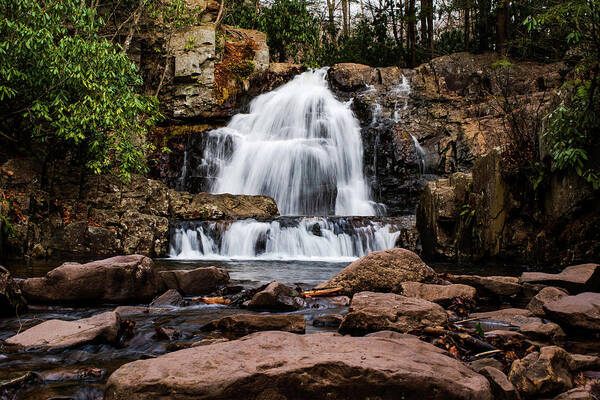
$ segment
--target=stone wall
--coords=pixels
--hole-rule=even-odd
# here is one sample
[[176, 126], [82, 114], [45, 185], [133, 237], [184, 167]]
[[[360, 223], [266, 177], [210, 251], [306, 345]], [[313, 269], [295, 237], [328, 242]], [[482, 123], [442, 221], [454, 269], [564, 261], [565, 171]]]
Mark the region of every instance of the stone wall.
[[8, 216], [15, 231], [11, 238], [4, 243], [3, 256], [43, 258], [74, 256], [83, 257], [128, 254], [142, 254], [156, 257], [165, 256], [168, 248], [168, 238], [169, 220], [260, 218], [270, 218], [278, 215], [277, 206], [271, 198], [263, 196], [191, 194], [170, 189], [161, 182], [134, 175], [129, 184], [123, 184], [115, 175], [90, 176], [66, 163], [57, 163], [46, 168], [32, 159], [16, 159], [6, 162], [0, 169], [0, 188], [3, 197], [2, 214]]

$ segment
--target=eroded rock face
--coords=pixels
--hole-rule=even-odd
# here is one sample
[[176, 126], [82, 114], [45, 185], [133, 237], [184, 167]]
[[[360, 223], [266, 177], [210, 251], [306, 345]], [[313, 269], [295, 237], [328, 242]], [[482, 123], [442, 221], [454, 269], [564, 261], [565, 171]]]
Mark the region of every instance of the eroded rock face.
[[409, 281], [423, 282], [435, 278], [435, 272], [421, 260], [419, 256], [409, 250], [398, 248], [392, 249], [372, 252], [357, 260], [345, 268], [329, 281], [319, 284], [316, 288], [327, 288], [344, 287], [343, 292], [349, 295], [363, 291], [402, 293], [401, 283]]
[[217, 330], [223, 333], [239, 337], [252, 333], [262, 331], [283, 331], [295, 333], [304, 333], [306, 324], [304, 316], [298, 315], [273, 315], [251, 314], [238, 314], [217, 319], [211, 322], [202, 327], [202, 331], [213, 331]]
[[395, 331], [403, 333], [429, 326], [439, 326], [448, 322], [448, 316], [445, 310], [439, 305], [426, 300], [388, 293], [360, 292], [353, 297], [350, 307], [339, 328], [341, 334], [364, 335], [373, 332], [386, 330]]
[[265, 289], [255, 294], [250, 301], [248, 305], [249, 309], [273, 311], [294, 311], [306, 307], [306, 303], [293, 288], [290, 287], [279, 282], [273, 281]]
[[575, 296], [565, 296], [551, 302], [544, 304], [543, 308], [548, 318], [558, 322], [564, 326], [573, 329], [582, 329], [592, 331], [600, 331], [600, 293], [585, 292]]
[[491, 400], [492, 396], [487, 380], [441, 350], [414, 337], [392, 338], [362, 338], [344, 337], [327, 334], [317, 334], [300, 336], [282, 332], [261, 332], [238, 340], [179, 351], [151, 360], [138, 361], [121, 366], [108, 380], [105, 394], [107, 400], [130, 400], [177, 396], [181, 399], [232, 399], [251, 398], [290, 399], [327, 398], [331, 400], [377, 398], [386, 399], [419, 399], [425, 397], [434, 400], [472, 399]]
[[405, 282], [401, 284], [402, 288], [402, 292], [403, 296], [420, 298], [426, 300], [445, 306], [450, 304], [454, 298], [459, 298], [473, 300], [476, 296], [476, 291], [473, 287], [461, 284], [441, 285], [428, 284], [416, 282]]
[[59, 302], [83, 302], [96, 303], [103, 302], [118, 303], [138, 301], [147, 302], [163, 290], [163, 284], [155, 271], [153, 262], [150, 258], [140, 255], [132, 255], [128, 256], [119, 256], [83, 264], [68, 262], [50, 271], [43, 277], [26, 279], [21, 284], [21, 289], [28, 300], [35, 303], [44, 302], [54, 303]]
[[223, 269], [214, 267], [203, 267], [191, 270], [179, 270], [161, 271], [159, 274], [165, 285], [170, 289], [175, 289], [186, 296], [192, 296], [208, 294], [212, 293], [220, 287], [226, 285], [229, 281], [229, 275], [227, 271]]
[[8, 270], [1, 266], [0, 267], [0, 316], [13, 316], [25, 312], [27, 309], [27, 303], [22, 294], [18, 284], [13, 279]]
[[21, 346], [27, 348], [34, 348], [52, 350], [76, 346], [95, 341], [101, 341], [115, 344], [118, 339], [121, 322], [119, 314], [115, 312], [107, 312], [88, 318], [72, 321], [59, 320], [55, 319], [46, 321], [9, 338], [5, 341], [7, 344]]
[[571, 294], [576, 294], [584, 292], [600, 291], [600, 264], [583, 264], [565, 268], [560, 274], [551, 274], [539, 272], [524, 272], [519, 280], [523, 283], [540, 284], [562, 288], [566, 290]]

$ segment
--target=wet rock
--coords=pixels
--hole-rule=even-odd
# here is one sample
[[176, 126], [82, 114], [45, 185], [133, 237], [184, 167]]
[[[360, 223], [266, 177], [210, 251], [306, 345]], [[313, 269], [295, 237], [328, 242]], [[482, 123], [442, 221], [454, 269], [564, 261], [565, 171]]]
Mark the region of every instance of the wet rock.
[[140, 255], [131, 255], [129, 256], [119, 256], [83, 264], [68, 262], [48, 272], [44, 277], [26, 279], [21, 284], [21, 288], [26, 298], [32, 302], [48, 302], [52, 303], [63, 302], [88, 302], [92, 303], [103, 302], [119, 303], [136, 301], [145, 302], [149, 301], [163, 289], [163, 285], [155, 271], [153, 262], [150, 258]]
[[577, 387], [559, 395], [552, 400], [597, 400], [598, 397], [592, 395], [592, 393], [585, 387]]
[[376, 70], [368, 66], [354, 63], [341, 63], [335, 65], [328, 70], [328, 78], [330, 83], [339, 90], [350, 91], [366, 88], [366, 85], [372, 85], [378, 82], [379, 78]]
[[279, 282], [275, 281], [269, 284], [265, 289], [255, 294], [247, 305], [249, 309], [272, 311], [294, 311], [306, 307], [306, 303], [294, 289]]
[[343, 293], [349, 295], [363, 291], [386, 292], [400, 293], [402, 289], [401, 283], [409, 281], [424, 282], [432, 279], [436, 276], [434, 270], [425, 264], [418, 255], [408, 250], [400, 248], [372, 252], [355, 261], [341, 271], [329, 281], [320, 284], [315, 288], [320, 289], [339, 287], [343, 287]]
[[570, 358], [568, 353], [560, 347], [554, 346], [540, 348], [540, 352], [534, 352], [519, 360], [515, 360], [512, 365], [509, 375], [509, 379], [524, 396], [531, 398], [538, 398], [544, 396], [552, 396], [570, 389], [573, 387], [573, 377], [569, 368]]
[[18, 284], [13, 279], [8, 270], [1, 266], [0, 267], [0, 316], [13, 316], [25, 312], [27, 309], [27, 303], [21, 292]]
[[527, 339], [524, 335], [519, 332], [515, 331], [503, 330], [494, 330], [485, 332], [485, 338], [486, 340], [502, 347], [506, 347], [512, 343], [522, 343], [527, 341]]
[[272, 218], [278, 216], [279, 212], [276, 203], [272, 198], [265, 196], [261, 196], [201, 193], [193, 194], [185, 192], [180, 192], [173, 190], [169, 190], [170, 206], [170, 211], [173, 218], [184, 220], [200, 219], [204, 220], [208, 220], [232, 218]]
[[227, 271], [223, 269], [214, 267], [203, 267], [192, 270], [180, 270], [160, 271], [160, 276], [168, 288], [177, 290], [185, 296], [191, 296], [209, 294], [216, 290], [229, 282], [229, 275]]
[[526, 307], [535, 315], [539, 317], [546, 317], [545, 312], [543, 308], [544, 304], [554, 301], [564, 296], [568, 296], [568, 292], [563, 289], [558, 288], [554, 287], [545, 287], [538, 292], [530, 301]]
[[476, 295], [476, 289], [470, 286], [460, 284], [442, 285], [428, 284], [416, 282], [405, 282], [401, 284], [403, 296], [420, 298], [426, 300], [445, 306], [451, 304], [452, 300], [458, 297], [473, 300]]
[[552, 274], [537, 272], [526, 272], [521, 275], [520, 282], [534, 283], [557, 287], [565, 289], [571, 294], [578, 294], [584, 292], [589, 292], [600, 291], [600, 264], [583, 264], [565, 268], [560, 274]]
[[340, 325], [343, 319], [342, 315], [336, 314], [327, 315], [319, 316], [314, 318], [312, 323], [314, 327], [328, 327], [337, 329]]
[[497, 276], [458, 275], [447, 277], [452, 282], [472, 286], [476, 288], [480, 296], [484, 297], [491, 296], [504, 296], [508, 297], [516, 295], [521, 292], [522, 288], [517, 277]]
[[481, 358], [476, 360], [469, 363], [468, 365], [475, 371], [479, 373], [483, 368], [489, 367], [497, 369], [501, 371], [503, 370], [503, 366], [502, 362], [492, 358]]
[[274, 330], [296, 333], [304, 333], [306, 324], [304, 316], [298, 315], [273, 315], [251, 314], [238, 314], [225, 317], [210, 322], [201, 328], [204, 331], [213, 331], [217, 330], [225, 334], [229, 334], [240, 337], [254, 332]]
[[491, 366], [487, 366], [480, 369], [479, 373], [487, 378], [490, 384], [494, 399], [499, 400], [519, 400], [520, 398], [519, 394], [513, 384], [508, 379], [506, 375], [500, 370]]
[[519, 327], [519, 331], [528, 337], [537, 340], [556, 342], [561, 342], [565, 340], [566, 336], [563, 330], [558, 324], [550, 322], [549, 323], [545, 323], [541, 321], [536, 321], [523, 324]]
[[184, 306], [185, 302], [183, 298], [179, 292], [175, 289], [170, 289], [164, 293], [160, 296], [155, 299], [150, 303], [149, 307], [157, 307], [172, 306], [179, 307]]
[[160, 397], [168, 398], [176, 395], [180, 399], [260, 399], [340, 399], [355, 400], [369, 398], [426, 398], [432, 400], [476, 399], [491, 400], [492, 396], [487, 380], [441, 350], [414, 337], [388, 339], [373, 337], [363, 338], [345, 337], [328, 334], [298, 335], [282, 332], [261, 332], [233, 341], [179, 351], [151, 360], [136, 361], [120, 367], [109, 379], [106, 386], [106, 400], [145, 399]]
[[95, 341], [114, 343], [118, 342], [121, 319], [118, 313], [114, 312], [106, 312], [92, 317], [73, 321], [57, 320], [56, 319], [43, 322], [21, 333], [6, 339], [6, 344], [21, 346], [27, 348], [37, 348], [51, 350], [72, 347]]
[[596, 331], [600, 331], [600, 293], [593, 293], [588, 292], [573, 296], [568, 296], [562, 297], [554, 301], [544, 304], [543, 308], [548, 318], [559, 323], [564, 327], [569, 327], [575, 329], [582, 329]]
[[570, 354], [570, 367], [571, 371], [597, 370], [600, 370], [600, 357], [591, 355], [577, 354]]
[[421, 299], [407, 297], [390, 293], [360, 292], [353, 297], [350, 307], [339, 328], [339, 332], [343, 334], [360, 335], [383, 330], [388, 330], [400, 332], [407, 332], [429, 326], [439, 326], [448, 322], [448, 316], [445, 310], [437, 304]]
[[162, 340], [166, 340], [171, 341], [179, 338], [180, 336], [180, 332], [174, 328], [170, 327], [166, 327], [159, 326], [155, 327], [155, 332], [154, 337], [157, 339]]
[[197, 347], [210, 345], [212, 344], [225, 342], [229, 341], [229, 339], [223, 338], [210, 338], [208, 339], [203, 339], [195, 342], [189, 347]]
[[477, 318], [480, 320], [487, 320], [498, 321], [515, 326], [520, 326], [526, 323], [542, 321], [538, 318], [533, 316], [533, 315], [528, 309], [508, 308], [489, 312], [471, 313], [469, 318]]
[[326, 297], [325, 300], [330, 303], [334, 305], [344, 306], [348, 306], [350, 304], [351, 300], [348, 296], [335, 296], [331, 297]]

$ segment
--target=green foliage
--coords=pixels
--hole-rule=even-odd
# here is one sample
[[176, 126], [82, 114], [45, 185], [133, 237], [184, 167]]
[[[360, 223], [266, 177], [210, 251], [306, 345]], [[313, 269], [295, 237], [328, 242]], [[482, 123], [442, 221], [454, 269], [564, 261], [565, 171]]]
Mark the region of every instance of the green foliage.
[[475, 328], [475, 333], [481, 338], [485, 338], [485, 333], [480, 322], [477, 322]]
[[574, 171], [589, 182], [595, 190], [600, 189], [600, 168], [597, 161], [592, 159], [591, 152], [599, 146], [598, 132], [600, 132], [600, 102], [597, 95], [593, 95], [591, 81], [577, 83], [569, 100], [561, 104], [548, 115], [549, 126], [543, 137], [548, 140], [551, 151], [554, 166], [559, 170], [569, 170]]
[[142, 82], [136, 67], [121, 50], [119, 46], [99, 37], [98, 30], [102, 22], [94, 10], [75, 0], [0, 0], [0, 130], [14, 141], [24, 146], [43, 147], [46, 156], [60, 157], [70, 154], [96, 173], [115, 171], [124, 180], [129, 179], [131, 173], [142, 173], [146, 171], [144, 138], [147, 128], [155, 122], [157, 117], [157, 99], [136, 93]]
[[251, 60], [242, 60], [237, 63], [230, 63], [228, 66], [230, 72], [238, 79], [244, 79], [250, 76], [254, 72], [255, 68], [254, 62]]

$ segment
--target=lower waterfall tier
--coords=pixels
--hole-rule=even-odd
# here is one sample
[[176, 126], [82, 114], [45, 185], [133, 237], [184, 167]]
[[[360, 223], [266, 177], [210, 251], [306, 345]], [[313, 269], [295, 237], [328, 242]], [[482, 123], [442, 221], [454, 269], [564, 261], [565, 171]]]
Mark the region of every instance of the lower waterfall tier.
[[372, 251], [387, 249], [402, 245], [401, 240], [414, 224], [414, 217], [385, 218], [336, 217], [281, 217], [271, 221], [259, 221], [252, 219], [232, 221], [211, 222], [203, 221], [179, 222], [171, 224], [171, 234], [169, 254], [170, 258], [183, 260], [218, 259], [279, 259], [348, 261], [362, 256]]

